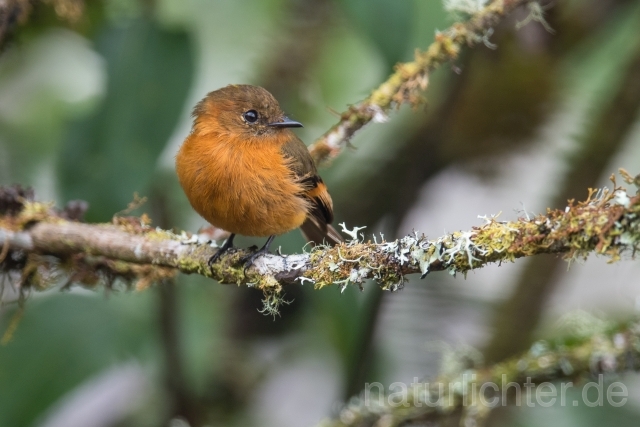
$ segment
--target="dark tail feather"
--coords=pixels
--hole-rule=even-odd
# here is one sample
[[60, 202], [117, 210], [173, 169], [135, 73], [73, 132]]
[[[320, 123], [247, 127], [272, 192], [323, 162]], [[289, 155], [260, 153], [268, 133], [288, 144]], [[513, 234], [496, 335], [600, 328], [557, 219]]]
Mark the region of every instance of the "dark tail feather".
[[329, 224], [323, 223], [319, 223], [317, 219], [313, 217], [309, 217], [302, 225], [300, 228], [304, 237], [309, 241], [317, 245], [320, 244], [327, 244], [331, 246], [334, 246], [344, 241], [341, 235]]

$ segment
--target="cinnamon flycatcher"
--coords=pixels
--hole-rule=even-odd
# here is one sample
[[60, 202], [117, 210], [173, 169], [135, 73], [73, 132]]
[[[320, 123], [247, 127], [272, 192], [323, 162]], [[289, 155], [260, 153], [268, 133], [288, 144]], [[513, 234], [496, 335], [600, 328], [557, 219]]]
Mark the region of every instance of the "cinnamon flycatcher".
[[290, 129], [303, 126], [299, 122], [291, 120], [284, 114], [275, 98], [264, 88], [248, 85], [230, 85], [207, 94], [193, 109], [193, 127], [176, 156], [176, 170], [181, 185], [195, 211], [211, 224], [232, 233], [220, 249], [210, 260], [210, 264], [216, 262], [223, 253], [233, 247], [234, 235], [269, 237], [263, 248], [242, 260], [248, 265], [258, 256], [268, 251], [274, 237], [299, 227], [308, 240], [317, 243], [337, 244], [343, 240], [339, 234], [330, 224], [333, 219], [332, 200], [305, 145]]

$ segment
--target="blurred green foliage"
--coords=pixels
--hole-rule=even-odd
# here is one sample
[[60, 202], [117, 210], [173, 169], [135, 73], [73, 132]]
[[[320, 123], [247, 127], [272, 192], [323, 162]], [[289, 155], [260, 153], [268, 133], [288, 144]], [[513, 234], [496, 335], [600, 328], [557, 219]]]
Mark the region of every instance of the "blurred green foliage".
[[[53, 404], [72, 387], [79, 385], [85, 380], [120, 361], [148, 359], [157, 344], [149, 331], [153, 331], [153, 297], [151, 293], [136, 295], [118, 295], [106, 302], [103, 295], [71, 295], [59, 293], [30, 300], [19, 326], [19, 331], [9, 343], [0, 348], [0, 426], [30, 426]], [[5, 316], [11, 316], [15, 310], [8, 310]]]
[[148, 194], [154, 177], [158, 158], [176, 125], [190, 86], [194, 72], [194, 61], [187, 33], [162, 29], [152, 20], [139, 18], [133, 21], [108, 28], [96, 40], [96, 49], [106, 61], [108, 82], [105, 97], [100, 106], [88, 117], [69, 126], [69, 136], [62, 145], [58, 167], [62, 199], [84, 199], [90, 204], [87, 220], [106, 221], [116, 212], [126, 208], [135, 193]]
[[[0, 184], [33, 184], [39, 197], [60, 202], [81, 198], [90, 202], [88, 221], [107, 221], [133, 199], [134, 191], [151, 199], [143, 208], [158, 225], [196, 230], [205, 223], [192, 212], [173, 174], [173, 156], [190, 127], [189, 110], [207, 92], [230, 83], [270, 84], [282, 93], [283, 108], [306, 125], [299, 133], [308, 144], [337, 120], [333, 113], [363, 98], [400, 62], [411, 58], [414, 48], [426, 48], [436, 32], [453, 22], [438, 0], [339, 0], [135, 1], [86, 1], [85, 17], [73, 24], [59, 20], [50, 4], [38, 8], [16, 32], [0, 58]], [[475, 305], [489, 312], [493, 306], [482, 298], [463, 305], [464, 296], [449, 296], [442, 310], [428, 310], [428, 302], [416, 298], [428, 320], [400, 307], [390, 316], [380, 315], [392, 304], [373, 290], [313, 290], [308, 286], [288, 289], [281, 320], [259, 315], [260, 292], [214, 285], [200, 278], [177, 278], [176, 348], [163, 347], [159, 294], [155, 288], [141, 293], [48, 292], [26, 300], [26, 311], [12, 341], [0, 348], [0, 426], [37, 426], [64, 396], [106, 369], [135, 359], [150, 377], [149, 394], [138, 412], [118, 425], [164, 425], [172, 416], [224, 425], [278, 424], [277, 412], [315, 385], [292, 382], [275, 397], [261, 395], [261, 387], [277, 381], [279, 372], [302, 360], [318, 360], [340, 381], [308, 402], [324, 414], [356, 383], [393, 378], [406, 348], [394, 348], [374, 333], [382, 322], [403, 329], [427, 323], [433, 335], [405, 335], [416, 343], [438, 338], [451, 307]], [[334, 194], [336, 217], [392, 237], [426, 184], [444, 168], [464, 169], [473, 163], [496, 173], [495, 165], [518, 150], [526, 150], [538, 130], [570, 111], [587, 124], [594, 121], [619, 88], [625, 66], [637, 55], [639, 2], [634, 0], [557, 2], [546, 14], [558, 33], [552, 36], [535, 24], [513, 32], [513, 19], [495, 29], [496, 51], [481, 46], [431, 76], [426, 108], [402, 108], [385, 124], [372, 124], [352, 141], [358, 150], [347, 150], [330, 168], [320, 171]], [[563, 411], [563, 425], [585, 421], [635, 426], [629, 412], [583, 407]], [[543, 425], [549, 418], [549, 409], [511, 416], [511, 425]], [[299, 252], [303, 242], [297, 231], [277, 239], [284, 252]], [[0, 305], [0, 334], [15, 313], [16, 305]], [[168, 377], [180, 370], [187, 391], [171, 389]], [[269, 423], [253, 412], [259, 399], [267, 401]], [[169, 351], [177, 351], [182, 367], [166, 365]], [[431, 285], [451, 285], [447, 278], [433, 277]], [[308, 408], [301, 408], [287, 419], [300, 419]], [[181, 398], [192, 403], [181, 412]], [[259, 243], [253, 239], [241, 239], [238, 244]], [[314, 15], [320, 6], [326, 8], [320, 18]], [[475, 287], [471, 276], [464, 286]], [[451, 206], [441, 206], [449, 217]], [[434, 372], [414, 372], [419, 377]]]
[[407, 0], [342, 0], [340, 2], [347, 12], [348, 19], [357, 25], [378, 49], [386, 61], [389, 69], [398, 62], [404, 62], [412, 58], [414, 46], [410, 45], [414, 24], [419, 24], [414, 19], [416, 6], [414, 1]]

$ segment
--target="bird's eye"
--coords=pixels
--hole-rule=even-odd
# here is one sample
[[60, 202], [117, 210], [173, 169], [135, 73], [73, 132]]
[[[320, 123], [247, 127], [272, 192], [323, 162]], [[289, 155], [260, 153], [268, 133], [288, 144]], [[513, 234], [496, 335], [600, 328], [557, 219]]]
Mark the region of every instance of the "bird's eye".
[[258, 112], [255, 110], [249, 110], [242, 114], [244, 119], [247, 123], [255, 123], [258, 119]]

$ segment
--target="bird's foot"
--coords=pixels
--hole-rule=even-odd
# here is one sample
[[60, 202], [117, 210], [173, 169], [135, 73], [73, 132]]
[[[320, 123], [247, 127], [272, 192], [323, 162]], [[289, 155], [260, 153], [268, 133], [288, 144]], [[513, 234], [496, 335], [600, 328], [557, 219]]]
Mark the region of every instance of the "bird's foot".
[[266, 254], [270, 253], [268, 249], [269, 248], [262, 248], [245, 256], [240, 259], [240, 262], [244, 264], [244, 266], [245, 270], [251, 266], [254, 262], [256, 259], [265, 254]]
[[231, 249], [234, 249], [233, 242], [233, 240], [235, 236], [235, 234], [231, 234], [217, 252], [212, 256], [210, 258], [208, 261], [209, 268], [212, 268], [212, 265], [218, 261], [223, 254], [227, 252]]
[[240, 261], [244, 264], [244, 268], [245, 272], [254, 262], [258, 258], [263, 255], [271, 253], [269, 251], [270, 244], [273, 240], [275, 236], [270, 236], [264, 246], [258, 250], [251, 253], [241, 258]]

